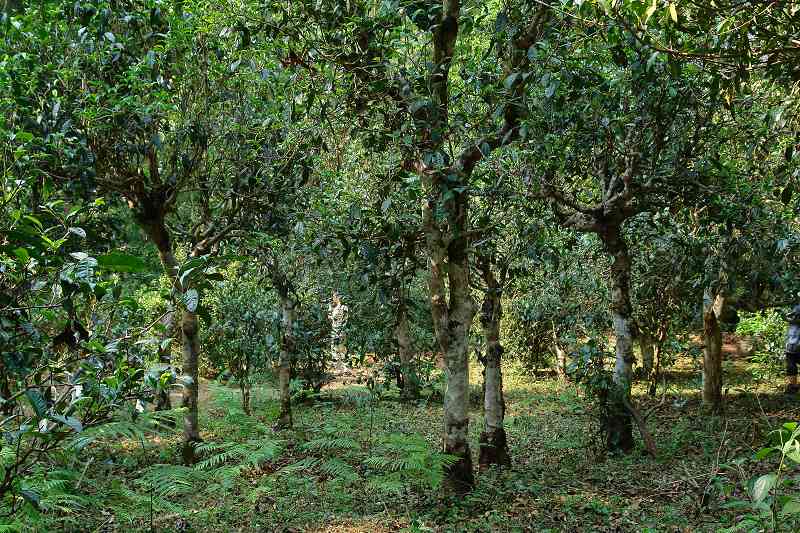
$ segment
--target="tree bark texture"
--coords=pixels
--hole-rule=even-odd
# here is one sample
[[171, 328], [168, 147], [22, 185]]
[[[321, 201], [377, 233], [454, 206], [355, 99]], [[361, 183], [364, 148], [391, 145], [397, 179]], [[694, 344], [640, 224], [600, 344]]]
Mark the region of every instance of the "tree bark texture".
[[294, 343], [295, 304], [288, 290], [279, 290], [281, 303], [282, 321], [282, 337], [279, 358], [279, 384], [281, 409], [276, 426], [282, 429], [291, 428], [293, 424], [290, 387], [292, 354], [294, 353]]
[[708, 289], [704, 295], [703, 313], [704, 335], [703, 384], [703, 404], [715, 411], [720, 410], [722, 403], [722, 338], [719, 320], [724, 306], [724, 299], [719, 295], [713, 295]]
[[557, 340], [554, 335], [554, 342], [553, 349], [556, 357], [555, 366], [556, 373], [559, 379], [563, 381], [567, 379], [567, 354], [565, 350], [559, 345]]
[[642, 360], [642, 376], [647, 380], [654, 368], [654, 345], [652, 337], [648, 333], [642, 332], [638, 338]]
[[481, 311], [481, 322], [486, 344], [484, 383], [484, 426], [480, 438], [479, 466], [482, 470], [492, 465], [501, 466], [511, 465], [504, 425], [505, 405], [503, 391], [501, 362], [503, 350], [500, 340], [500, 322], [502, 315], [500, 288], [489, 266], [483, 267], [483, 274], [488, 286]]
[[468, 407], [469, 385], [468, 362], [468, 337], [475, 310], [469, 281], [468, 242], [464, 234], [467, 222], [467, 200], [462, 193], [447, 203], [449, 215], [460, 232], [459, 236], [450, 236], [447, 244], [436, 221], [436, 200], [430, 200], [426, 203], [423, 215], [429, 259], [430, 275], [429, 287], [434, 328], [437, 340], [445, 360], [446, 389], [444, 397], [444, 429], [443, 446], [444, 452], [459, 457], [458, 461], [447, 468], [445, 490], [463, 494], [474, 486], [471, 452], [468, 440]]
[[417, 398], [419, 393], [419, 381], [414, 367], [411, 336], [409, 329], [408, 317], [405, 303], [401, 303], [398, 310], [397, 320], [394, 332], [398, 350], [398, 354], [400, 361], [401, 383], [402, 383], [401, 398], [405, 400], [411, 400]]
[[616, 353], [613, 380], [615, 387], [609, 398], [608, 411], [606, 423], [607, 446], [610, 451], [630, 452], [634, 446], [631, 414], [625, 405], [630, 399], [632, 372], [635, 359], [633, 351], [634, 326], [630, 301], [630, 279], [631, 261], [627, 245], [624, 240], [619, 226], [613, 226], [600, 234], [606, 249], [613, 259], [611, 270], [611, 312], [616, 341]]
[[183, 346], [183, 377], [182, 406], [186, 411], [184, 418], [183, 456], [184, 464], [190, 465], [196, 463], [195, 444], [202, 441], [199, 433], [198, 414], [198, 396], [199, 378], [198, 367], [200, 346], [199, 341], [199, 331], [198, 318], [196, 314], [187, 310], [183, 310], [181, 323]]
[[239, 381], [240, 390], [242, 397], [242, 405], [244, 413], [249, 416], [251, 414], [250, 407], [250, 388], [248, 384], [243, 379]]
[[430, 92], [434, 104], [430, 119], [420, 131], [423, 157], [416, 163], [427, 195], [423, 208], [423, 224], [430, 271], [429, 290], [435, 335], [445, 360], [446, 389], [444, 397], [444, 425], [443, 448], [445, 453], [457, 456], [458, 460], [447, 468], [444, 485], [445, 492], [464, 494], [474, 486], [471, 452], [468, 440], [468, 411], [469, 389], [468, 360], [468, 336], [475, 310], [469, 279], [468, 203], [469, 199], [466, 186], [461, 192], [452, 190], [459, 184], [465, 184], [470, 172], [463, 167], [444, 167], [434, 164], [448, 129], [449, 74], [459, 29], [460, 2], [456, 0], [444, 0], [441, 17], [433, 36], [432, 69], [429, 80]]

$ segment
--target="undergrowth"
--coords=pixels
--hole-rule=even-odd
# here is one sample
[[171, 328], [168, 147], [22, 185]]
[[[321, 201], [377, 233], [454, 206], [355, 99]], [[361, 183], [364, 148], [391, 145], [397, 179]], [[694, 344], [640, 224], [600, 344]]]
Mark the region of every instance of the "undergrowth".
[[[198, 445], [199, 463], [190, 467], [179, 465], [180, 425], [169, 424], [181, 413], [151, 414], [84, 432], [72, 444], [81, 449], [78, 462], [69, 463], [54, 455], [26, 488], [37, 504], [2, 529], [8, 531], [288, 531], [420, 531], [713, 531], [724, 528], [732, 531], [747, 523], [741, 507], [753, 503], [752, 480], [776, 471], [777, 461], [755, 455], [769, 441], [771, 429], [800, 415], [796, 405], [762, 387], [729, 398], [725, 416], [710, 416], [700, 410], [695, 382], [674, 380], [654, 399], [635, 388], [637, 399], [658, 445], [658, 459], [643, 456], [640, 449], [630, 456], [604, 458], [593, 452], [591, 410], [575, 385], [517, 375], [507, 369], [507, 429], [513, 464], [508, 470], [478, 472], [476, 490], [462, 498], [443, 500], [438, 489], [450, 457], [439, 452], [441, 405], [426, 399], [414, 404], [379, 400], [362, 386], [330, 390], [316, 402], [297, 407], [294, 429], [275, 433], [271, 427], [278, 410], [272, 389], [260, 385], [253, 390], [252, 416], [243, 413], [238, 390], [211, 383], [208, 404], [203, 406], [203, 442]], [[795, 491], [798, 469], [792, 464], [781, 470], [783, 491]], [[479, 408], [472, 408], [470, 441], [477, 442], [481, 421]], [[746, 361], [734, 362], [738, 377], [747, 381]], [[793, 523], [786, 518], [777, 528], [790, 531]]]

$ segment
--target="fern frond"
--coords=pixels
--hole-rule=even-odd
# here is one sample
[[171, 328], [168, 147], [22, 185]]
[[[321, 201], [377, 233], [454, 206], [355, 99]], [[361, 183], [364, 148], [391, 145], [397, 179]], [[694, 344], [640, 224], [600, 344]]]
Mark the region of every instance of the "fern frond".
[[331, 458], [320, 465], [320, 471], [333, 478], [338, 478], [347, 481], [353, 481], [359, 479], [359, 476], [355, 469], [349, 464], [337, 458]]
[[183, 413], [185, 409], [177, 409], [173, 410], [143, 413], [134, 420], [119, 420], [87, 428], [67, 442], [67, 447], [76, 450], [82, 449], [99, 440], [116, 440], [125, 439], [139, 441], [150, 435], [159, 435], [175, 431], [172, 427], [179, 416]]
[[305, 458], [286, 466], [282, 468], [279, 472], [285, 474], [292, 474], [311, 469], [315, 467], [320, 461], [320, 459], [313, 457], [307, 457]]
[[345, 451], [354, 450], [359, 450], [361, 447], [359, 443], [351, 437], [322, 437], [308, 441], [300, 447], [305, 451], [320, 452], [320, 451], [327, 452], [335, 450]]
[[190, 492], [196, 484], [202, 483], [205, 479], [205, 473], [194, 468], [180, 465], [172, 465], [158, 464], [146, 469], [137, 481], [138, 485], [148, 492], [152, 492], [159, 497], [164, 498]]

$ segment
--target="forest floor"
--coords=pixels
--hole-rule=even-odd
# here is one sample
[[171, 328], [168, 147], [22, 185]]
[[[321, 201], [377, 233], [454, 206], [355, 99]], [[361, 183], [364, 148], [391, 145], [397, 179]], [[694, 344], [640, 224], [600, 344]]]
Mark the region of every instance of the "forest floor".
[[[219, 479], [198, 478], [195, 482], [177, 472], [173, 487], [167, 474], [153, 477], [159, 464], [178, 463], [179, 435], [164, 435], [141, 443], [121, 441], [93, 448], [94, 468], [88, 469], [80, 483], [93, 505], [52, 512], [45, 518], [46, 530], [105, 531], [168, 531], [373, 532], [404, 531], [716, 531], [737, 525], [748, 514], [746, 480], [775, 468], [775, 460], [756, 460], [753, 454], [768, 442], [771, 431], [800, 417], [800, 399], [783, 396], [781, 377], [752, 376], [748, 361], [732, 343], [725, 363], [726, 407], [721, 415], [708, 414], [700, 406], [700, 362], [688, 357], [677, 360], [653, 399], [637, 384], [634, 396], [659, 449], [655, 460], [644, 453], [641, 444], [630, 456], [605, 456], [595, 447], [598, 441], [592, 409], [576, 386], [547, 376], [530, 376], [512, 365], [506, 369], [507, 429], [513, 465], [508, 470], [476, 473], [476, 489], [466, 497], [443, 500], [437, 491], [425, 487], [425, 474], [401, 469], [404, 484], [393, 493], [386, 478], [370, 477], [373, 456], [392, 456], [390, 435], [419, 435], [431, 451], [439, 447], [442, 410], [440, 402], [400, 403], [394, 395], [378, 401], [365, 386], [351, 385], [324, 389], [322, 399], [295, 407], [295, 430], [273, 433], [269, 426], [277, 414], [274, 390], [265, 384], [253, 390], [253, 417], [240, 410], [238, 389], [213, 383], [204, 385], [201, 425], [205, 442], [239, 442], [243, 448], [230, 448], [217, 467], [246, 460], [247, 449], [262, 451], [274, 444], [274, 457], [257, 467], [218, 471]], [[473, 386], [470, 431], [475, 454], [482, 421], [479, 386]], [[791, 473], [788, 491], [799, 492], [798, 472]], [[413, 441], [394, 445], [414, 449]]]

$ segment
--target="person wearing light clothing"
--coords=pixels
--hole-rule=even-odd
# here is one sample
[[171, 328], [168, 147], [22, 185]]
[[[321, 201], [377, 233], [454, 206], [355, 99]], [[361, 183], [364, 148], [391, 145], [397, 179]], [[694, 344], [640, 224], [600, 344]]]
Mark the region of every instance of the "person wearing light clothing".
[[800, 304], [797, 304], [787, 316], [789, 323], [789, 328], [786, 337], [785, 349], [786, 363], [786, 374], [787, 378], [786, 389], [786, 394], [796, 394], [800, 389], [798, 385], [798, 365], [800, 362]]

